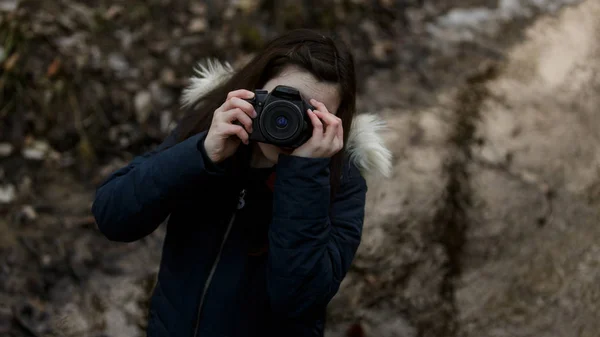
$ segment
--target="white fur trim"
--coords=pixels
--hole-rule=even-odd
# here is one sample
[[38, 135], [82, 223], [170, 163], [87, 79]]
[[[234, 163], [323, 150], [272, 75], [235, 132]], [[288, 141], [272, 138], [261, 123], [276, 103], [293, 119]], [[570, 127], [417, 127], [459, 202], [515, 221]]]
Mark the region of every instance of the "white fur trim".
[[206, 59], [206, 64], [199, 63], [195, 71], [197, 75], [190, 79], [191, 84], [182, 91], [181, 102], [182, 106], [184, 107], [194, 103], [200, 97], [225, 81], [233, 74], [233, 69], [230, 64], [226, 62], [222, 63], [217, 60]]
[[[368, 114], [359, 114], [354, 117], [348, 138], [347, 151], [351, 159], [364, 176], [377, 173], [385, 177], [389, 177], [392, 170], [392, 153], [387, 147], [379, 132], [385, 128], [385, 123], [380, 117], [375, 114]], [[184, 107], [194, 103], [203, 95], [225, 81], [235, 72], [229, 63], [208, 59], [205, 64], [200, 64], [196, 71], [197, 76], [190, 78], [190, 85], [185, 88], [182, 93], [181, 103]]]
[[348, 138], [347, 151], [351, 159], [354, 163], [361, 171], [363, 175], [376, 171], [384, 177], [390, 177], [392, 169], [392, 152], [387, 148], [383, 139], [379, 133], [386, 127], [385, 121], [375, 114], [362, 113], [357, 115], [353, 119]]

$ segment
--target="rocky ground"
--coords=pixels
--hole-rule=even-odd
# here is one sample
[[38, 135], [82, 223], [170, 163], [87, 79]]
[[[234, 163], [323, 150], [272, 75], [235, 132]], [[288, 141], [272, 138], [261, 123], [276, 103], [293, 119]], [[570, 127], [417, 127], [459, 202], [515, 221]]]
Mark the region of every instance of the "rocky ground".
[[599, 1], [539, 0], [365, 1], [221, 1], [193, 2], [172, 0], [138, 1], [34, 1], [0, 0], [0, 261], [0, 336], [142, 336], [149, 294], [160, 255], [162, 228], [137, 244], [110, 243], [98, 233], [89, 212], [95, 184], [137, 154], [157, 145], [179, 117], [178, 96], [199, 59], [212, 55], [239, 65], [270, 36], [294, 27], [331, 29], [355, 46], [360, 79], [359, 110], [379, 113], [390, 125], [386, 137], [396, 156], [392, 180], [371, 177], [364, 236], [355, 264], [330, 306], [327, 336], [439, 336], [597, 336], [598, 324], [600, 245], [600, 160], [599, 69], [600, 5]]

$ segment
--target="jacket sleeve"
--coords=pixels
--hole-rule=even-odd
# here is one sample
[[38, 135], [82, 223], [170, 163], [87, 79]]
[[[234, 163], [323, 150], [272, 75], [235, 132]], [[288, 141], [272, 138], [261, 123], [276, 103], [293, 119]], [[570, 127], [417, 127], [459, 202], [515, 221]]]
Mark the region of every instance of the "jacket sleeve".
[[327, 305], [336, 293], [352, 262], [361, 240], [367, 187], [364, 179], [353, 164], [347, 167], [340, 187], [330, 208], [329, 159], [304, 158], [281, 155], [277, 166], [272, 221], [269, 233], [269, 246], [267, 274], [268, 293], [273, 311], [290, 318], [312, 317], [324, 311]]
[[175, 133], [171, 134], [158, 148], [135, 158], [126, 166], [114, 172], [97, 188], [92, 210], [99, 229], [110, 241], [131, 242], [142, 238], [151, 233], [167, 218], [176, 202], [177, 198], [183, 196], [194, 188], [207, 188], [209, 184], [217, 183], [224, 175], [222, 164], [216, 165], [212, 163], [205, 153], [203, 143], [207, 132], [202, 132], [179, 143], [175, 141]]

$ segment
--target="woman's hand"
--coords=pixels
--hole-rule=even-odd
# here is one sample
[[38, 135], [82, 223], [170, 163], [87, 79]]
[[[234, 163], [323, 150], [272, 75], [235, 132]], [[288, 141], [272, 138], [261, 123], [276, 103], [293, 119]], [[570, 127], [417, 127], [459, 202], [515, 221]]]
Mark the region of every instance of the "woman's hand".
[[343, 129], [341, 119], [329, 112], [323, 103], [322, 103], [311, 98], [310, 103], [318, 109], [313, 111], [310, 108], [307, 112], [313, 126], [313, 132], [311, 138], [305, 143], [293, 151], [291, 155], [302, 157], [319, 158], [331, 157], [343, 148]]
[[[241, 142], [248, 144], [249, 140], [249, 135], [252, 131], [252, 118], [255, 118], [257, 114], [252, 104], [244, 100], [254, 98], [254, 93], [248, 90], [240, 89], [229, 93], [226, 100], [214, 113], [211, 124], [204, 143], [204, 147], [207, 154], [213, 163], [219, 163], [234, 154]], [[233, 124], [237, 120], [241, 125]]]

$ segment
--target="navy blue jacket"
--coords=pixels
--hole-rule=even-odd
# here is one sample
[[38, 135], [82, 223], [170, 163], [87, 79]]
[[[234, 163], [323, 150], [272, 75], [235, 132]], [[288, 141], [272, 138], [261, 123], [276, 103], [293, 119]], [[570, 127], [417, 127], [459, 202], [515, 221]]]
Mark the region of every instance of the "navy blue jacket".
[[244, 178], [233, 169], [233, 157], [215, 166], [207, 157], [203, 145], [206, 131], [177, 144], [173, 134], [155, 150], [137, 157], [127, 166], [116, 171], [98, 187], [92, 210], [100, 230], [110, 241], [131, 242], [150, 234], [168, 217], [167, 229], [157, 281], [151, 300], [147, 334], [154, 337], [323, 336], [325, 321], [326, 306], [338, 290], [360, 243], [364, 215], [366, 183], [356, 167], [348, 161], [343, 171], [341, 185], [332, 201], [330, 194], [328, 159], [281, 155], [276, 166], [270, 221], [265, 228], [268, 248], [262, 256], [249, 257], [247, 250], [248, 237], [237, 229], [252, 221], [248, 219], [234, 221], [240, 201], [240, 193], [244, 188]]

